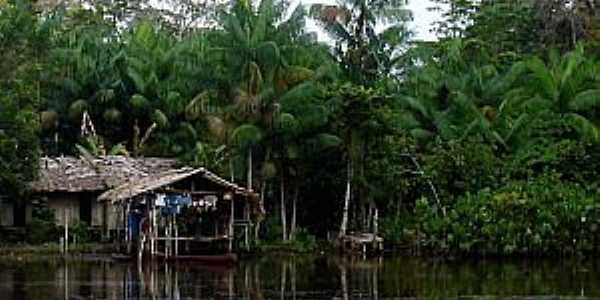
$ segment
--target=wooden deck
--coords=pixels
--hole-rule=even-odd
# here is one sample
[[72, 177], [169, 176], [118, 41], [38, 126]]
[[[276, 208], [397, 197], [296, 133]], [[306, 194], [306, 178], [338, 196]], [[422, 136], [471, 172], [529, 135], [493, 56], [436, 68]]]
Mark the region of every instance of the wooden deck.
[[342, 237], [340, 240], [341, 244], [341, 250], [344, 252], [357, 253], [361, 253], [364, 257], [368, 254], [380, 254], [383, 250], [383, 244], [384, 240], [383, 238], [372, 233], [352, 233]]

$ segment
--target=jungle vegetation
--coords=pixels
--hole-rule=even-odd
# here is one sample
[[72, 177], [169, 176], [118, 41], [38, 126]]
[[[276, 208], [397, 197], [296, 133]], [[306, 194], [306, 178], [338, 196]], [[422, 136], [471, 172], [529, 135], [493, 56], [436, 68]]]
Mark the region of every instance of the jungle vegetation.
[[[260, 192], [268, 214], [260, 233], [262, 239], [293, 242], [327, 237], [328, 232], [379, 231], [390, 244], [414, 246], [439, 253], [494, 254], [559, 254], [596, 252], [600, 238], [600, 51], [598, 40], [600, 21], [596, 1], [495, 1], [435, 0], [448, 8], [435, 27], [439, 40], [427, 42], [415, 40], [407, 26], [412, 14], [404, 8], [405, 0], [342, 0], [334, 5], [291, 6], [286, 0], [236, 1], [196, 5], [188, 1], [177, 1], [181, 10], [167, 12], [144, 7], [144, 1], [85, 1], [62, 6], [16, 0], [0, 0], [0, 185], [3, 193], [26, 199], [25, 183], [35, 176], [39, 155], [109, 154], [176, 157], [186, 163], [206, 167]], [[328, 36], [327, 42], [319, 42], [306, 24], [314, 21]], [[95, 131], [80, 131], [90, 119]]]

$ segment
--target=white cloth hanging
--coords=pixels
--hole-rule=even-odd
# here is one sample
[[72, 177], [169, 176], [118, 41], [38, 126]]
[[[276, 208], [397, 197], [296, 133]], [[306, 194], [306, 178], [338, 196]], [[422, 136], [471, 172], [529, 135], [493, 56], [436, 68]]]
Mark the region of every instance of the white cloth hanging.
[[165, 194], [159, 194], [161, 193], [157, 194], [156, 195], [155, 205], [161, 207], [162, 207], [166, 206], [165, 199]]

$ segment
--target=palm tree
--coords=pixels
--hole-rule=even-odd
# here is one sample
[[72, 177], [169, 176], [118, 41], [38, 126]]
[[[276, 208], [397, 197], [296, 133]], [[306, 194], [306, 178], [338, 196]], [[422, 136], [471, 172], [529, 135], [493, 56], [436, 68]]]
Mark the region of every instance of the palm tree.
[[518, 139], [517, 132], [522, 131], [529, 114], [519, 112], [515, 107], [517, 90], [513, 88], [525, 69], [522, 64], [516, 63], [510, 68], [500, 69], [494, 64], [485, 44], [475, 40], [457, 40], [446, 43], [441, 56], [433, 58], [425, 67], [418, 69], [407, 77], [405, 91], [399, 92], [398, 103], [402, 112], [398, 120], [401, 127], [410, 132], [412, 136], [422, 143], [426, 143], [437, 135], [446, 141], [455, 140], [463, 140], [470, 137], [478, 136], [493, 144], [499, 144], [507, 150], [510, 144]]
[[[302, 89], [295, 88], [305, 81], [327, 73], [325, 67], [315, 72], [311, 68], [321, 67], [329, 57], [328, 53], [316, 45], [309, 35], [304, 32], [304, 9], [300, 6], [296, 7], [288, 18], [283, 1], [264, 0], [254, 6], [248, 1], [236, 1], [230, 11], [221, 15], [224, 30], [214, 33], [214, 43], [209, 51], [224, 68], [227, 75], [219, 78], [222, 83], [215, 87], [218, 99], [215, 110], [204, 114], [213, 135], [229, 146], [230, 162], [237, 158], [246, 161], [247, 184], [252, 190], [257, 185], [263, 193], [268, 179], [278, 174], [280, 185], [280, 204], [282, 212], [282, 222], [285, 223], [285, 185], [287, 164], [281, 142], [283, 133], [278, 129], [281, 120], [292, 116], [282, 111], [282, 102], [286, 99], [297, 99], [302, 97]], [[194, 107], [202, 106], [201, 102], [211, 102], [203, 95], [192, 101]], [[256, 165], [262, 170], [271, 170], [268, 172], [255, 172]], [[283, 240], [288, 239], [288, 234], [284, 233]], [[258, 180], [253, 180], [256, 174], [260, 175]]]
[[600, 142], [600, 129], [589, 114], [600, 107], [600, 93], [598, 73], [598, 64], [585, 56], [584, 48], [580, 46], [573, 51], [561, 56], [556, 51], [552, 52], [547, 63], [536, 57], [531, 59], [526, 62], [528, 73], [525, 80], [528, 84], [521, 89], [520, 99], [527, 98], [523, 103], [527, 109], [535, 111], [550, 110], [569, 120], [586, 140], [595, 143]]
[[[110, 31], [101, 24], [94, 26], [86, 27], [82, 26], [71, 29], [67, 39], [56, 41], [59, 45], [52, 51], [54, 68], [52, 69], [54, 73], [53, 88], [47, 98], [48, 110], [57, 114], [59, 123], [63, 124], [60, 129], [60, 134], [68, 141], [74, 142], [79, 137], [78, 126], [84, 113], [88, 111], [97, 120], [103, 118], [105, 122], [99, 122], [101, 132], [108, 133], [107, 129], [112, 128], [120, 124], [122, 115], [121, 110], [118, 106], [117, 99], [122, 90], [120, 85], [116, 62], [112, 59], [118, 50], [115, 44], [111, 42]], [[113, 142], [119, 141], [122, 136], [115, 133]]]
[[[358, 84], [369, 85], [375, 83], [377, 79], [388, 76], [392, 72], [395, 62], [400, 59], [399, 47], [404, 46], [410, 34], [405, 24], [411, 17], [410, 11], [403, 8], [406, 0], [386, 0], [382, 1], [366, 0], [340, 0], [337, 4], [332, 6], [320, 4], [311, 5], [310, 15], [319, 22], [321, 26], [331, 37], [335, 42], [335, 54], [341, 67], [350, 80]], [[376, 32], [376, 25], [384, 25], [385, 29], [381, 32]]]
[[[319, 22], [325, 30], [335, 41], [335, 55], [344, 74], [350, 81], [358, 85], [371, 86], [378, 84], [380, 79], [388, 78], [393, 72], [393, 67], [400, 58], [398, 54], [399, 47], [405, 44], [409, 33], [405, 26], [406, 21], [410, 18], [410, 13], [402, 7], [406, 1], [387, 0], [383, 1], [361, 0], [343, 0], [332, 6], [317, 4], [311, 6], [310, 15]], [[359, 163], [364, 160], [366, 145], [364, 131], [349, 128], [345, 129], [343, 134], [346, 146], [347, 172], [346, 188], [339, 237], [343, 237], [346, 233], [348, 222], [348, 214], [352, 191], [352, 183], [355, 179], [355, 169], [359, 170], [359, 175], [363, 174], [363, 166]], [[355, 106], [361, 107], [360, 103], [354, 100], [355, 92], [362, 93], [358, 89], [349, 93], [342, 92], [342, 97], [349, 97], [341, 101], [348, 101], [347, 105], [342, 103], [343, 109], [348, 109], [347, 114], [351, 114]], [[386, 29], [377, 34], [375, 26], [379, 23], [386, 24]], [[358, 125], [350, 122], [345, 125], [351, 126]], [[359, 124], [363, 122], [356, 120]]]
[[387, 107], [390, 99], [384, 96], [377, 90], [351, 84], [346, 84], [336, 88], [330, 100], [330, 105], [334, 107], [333, 125], [343, 143], [346, 165], [346, 189], [343, 203], [342, 216], [339, 234], [339, 238], [345, 237], [348, 228], [350, 203], [356, 189], [364, 202], [368, 197], [365, 193], [368, 183], [365, 170], [365, 164], [369, 149], [377, 141], [378, 137], [386, 134], [388, 127], [386, 123]]

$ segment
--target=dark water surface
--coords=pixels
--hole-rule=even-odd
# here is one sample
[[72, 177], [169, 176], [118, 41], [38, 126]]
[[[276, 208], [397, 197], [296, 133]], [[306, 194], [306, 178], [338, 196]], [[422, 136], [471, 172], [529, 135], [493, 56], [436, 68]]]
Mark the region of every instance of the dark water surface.
[[0, 259], [0, 300], [57, 299], [416, 299], [600, 299], [600, 264], [591, 262], [536, 260], [438, 262], [430, 260], [411, 258], [388, 258], [364, 261], [343, 259], [322, 256], [270, 257], [244, 260], [233, 268], [203, 266], [196, 263], [164, 264], [158, 263], [145, 265], [141, 268], [132, 263], [115, 262], [109, 259], [50, 260], [30, 262], [20, 262]]

